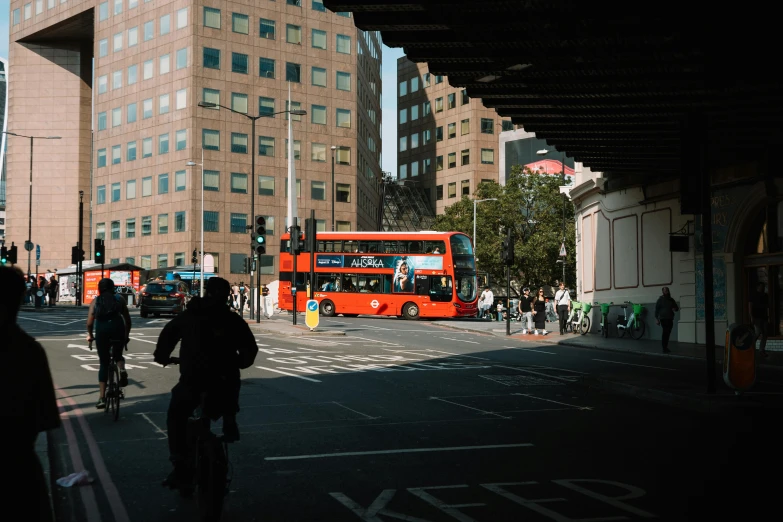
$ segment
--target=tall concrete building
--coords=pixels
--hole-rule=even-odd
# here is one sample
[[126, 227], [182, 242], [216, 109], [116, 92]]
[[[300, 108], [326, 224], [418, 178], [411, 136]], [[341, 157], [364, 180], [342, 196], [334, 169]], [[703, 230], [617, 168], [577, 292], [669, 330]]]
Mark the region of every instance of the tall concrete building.
[[446, 77], [429, 74], [426, 64], [417, 64], [403, 57], [397, 61], [398, 97], [398, 181], [410, 180], [418, 183], [431, 203], [434, 213], [439, 214], [464, 195], [471, 195], [482, 181], [499, 181], [498, 158], [498, 137], [501, 131], [514, 129], [510, 120], [502, 120], [495, 111], [484, 107], [481, 101], [468, 98], [464, 89], [451, 87]]
[[[53, 142], [36, 141], [33, 166], [33, 242], [42, 244], [42, 269], [68, 265], [78, 233], [78, 191], [85, 193], [85, 245], [94, 237], [105, 238], [107, 260], [154, 268], [189, 264], [201, 232], [201, 166], [185, 167], [189, 161], [203, 164], [205, 251], [214, 256], [216, 272], [236, 280], [250, 251], [251, 198], [255, 198], [255, 214], [267, 216], [269, 247], [260, 262], [263, 281], [274, 279], [280, 235], [286, 230], [287, 114], [289, 90], [292, 110], [306, 110], [306, 116], [292, 116], [299, 216], [303, 220], [315, 208], [321, 230], [331, 228], [333, 198], [335, 228], [357, 230], [373, 228], [380, 154], [381, 43], [377, 34], [357, 30], [349, 13], [328, 13], [320, 0], [241, 2], [174, 0], [11, 0], [10, 60], [13, 76], [8, 128], [20, 134], [63, 137]], [[9, 237], [26, 239], [29, 146], [23, 139], [10, 138], [8, 156]], [[219, 104], [238, 112], [198, 107], [201, 101]], [[256, 123], [256, 140], [253, 144], [250, 117], [264, 114]], [[256, 179], [251, 179], [251, 162], [255, 160]], [[332, 156], [335, 187], [332, 191]]]
[[4, 241], [5, 237], [6, 217], [5, 213], [6, 197], [6, 184], [5, 180], [6, 174], [5, 162], [6, 142], [7, 137], [4, 133], [6, 130], [8, 102], [8, 78], [7, 74], [8, 68], [8, 62], [4, 59], [0, 57], [0, 129], [3, 133], [0, 137], [0, 243]]

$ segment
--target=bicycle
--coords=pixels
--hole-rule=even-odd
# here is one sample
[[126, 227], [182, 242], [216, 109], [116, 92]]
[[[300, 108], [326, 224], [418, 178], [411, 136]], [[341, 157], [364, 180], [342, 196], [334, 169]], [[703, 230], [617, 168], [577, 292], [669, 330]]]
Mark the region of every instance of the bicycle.
[[609, 327], [610, 325], [608, 316], [610, 307], [614, 302], [606, 303], [601, 303], [595, 302], [593, 306], [599, 306], [601, 310], [601, 322], [599, 326], [599, 333], [605, 338], [609, 338]]
[[[645, 308], [641, 305], [627, 301], [621, 306], [623, 309], [623, 316], [618, 316], [618, 322], [617, 327], [618, 333], [618, 337], [624, 337], [626, 330], [632, 339], [637, 340], [641, 338], [645, 331], [645, 322], [639, 317]], [[632, 312], [629, 318], [627, 312], [627, 311], [630, 304]]]
[[[228, 458], [228, 442], [211, 431], [211, 419], [205, 412], [206, 393], [201, 393], [201, 403], [187, 423], [187, 439], [189, 443], [189, 454], [193, 459], [193, 467], [198, 506], [202, 522], [220, 522], [224, 500], [228, 493], [230, 484], [232, 480]], [[179, 364], [179, 357], [170, 357], [169, 364]]]
[[572, 309], [567, 322], [567, 330], [569, 327], [574, 334], [579, 333], [584, 336], [589, 331], [591, 322], [589, 315], [592, 305], [589, 303], [585, 303], [576, 301], [572, 301]]
[[[110, 357], [110, 361], [108, 371], [108, 376], [105, 393], [106, 406], [104, 410], [104, 414], [111, 414], [115, 422], [119, 419], [120, 401], [125, 398], [124, 392], [120, 384], [120, 374], [117, 362], [118, 358], [117, 353], [122, 353], [123, 347], [127, 352], [127, 341], [123, 340], [111, 340]], [[89, 343], [89, 349], [92, 350], [92, 340]]]

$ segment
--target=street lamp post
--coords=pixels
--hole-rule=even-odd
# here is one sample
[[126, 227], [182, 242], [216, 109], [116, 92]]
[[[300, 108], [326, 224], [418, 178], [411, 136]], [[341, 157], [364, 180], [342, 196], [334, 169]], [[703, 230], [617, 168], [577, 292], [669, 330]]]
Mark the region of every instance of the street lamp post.
[[477, 204], [482, 202], [489, 201], [497, 201], [497, 198], [489, 198], [485, 199], [473, 200], [473, 242], [474, 256], [476, 249], [476, 224], [477, 208]]
[[334, 233], [335, 229], [335, 152], [337, 147], [333, 145], [331, 147], [331, 190], [332, 198], [331, 221], [331, 229]]
[[[204, 108], [222, 108], [234, 113], [239, 114], [247, 118], [251, 121], [251, 179], [251, 209], [250, 218], [254, 224], [255, 216], [255, 156], [256, 158], [255, 129], [256, 121], [261, 118], [266, 117], [272, 117], [279, 114], [288, 113], [299, 116], [308, 114], [303, 110], [287, 110], [270, 113], [264, 113], [253, 116], [216, 103], [201, 101], [198, 106]], [[256, 304], [254, 311], [253, 288], [252, 276], [249, 283], [249, 287], [251, 299], [250, 304], [250, 317], [253, 318], [255, 310], [256, 323], [260, 323], [260, 290], [257, 289]], [[254, 245], [251, 249], [250, 259], [251, 263], [254, 258]], [[256, 267], [256, 272], [260, 267], [260, 259], [259, 263]]]
[[200, 247], [200, 280], [199, 293], [200, 297], [204, 297], [204, 255], [205, 257], [204, 248], [204, 156], [203, 147], [202, 145], [201, 154], [201, 163], [197, 163], [190, 161], [185, 165], [190, 167], [200, 165], [201, 167], [201, 214]]
[[13, 132], [3, 131], [5, 134], [18, 137], [27, 138], [30, 140], [30, 162], [29, 185], [29, 204], [28, 227], [28, 236], [25, 247], [28, 253], [27, 275], [29, 280], [31, 273], [31, 260], [32, 242], [31, 238], [32, 218], [32, 198], [33, 176], [33, 144], [35, 139], [41, 139], [58, 140], [62, 138], [59, 136], [33, 136], [21, 135]]
[[[566, 197], [563, 192], [563, 209], [562, 244], [565, 245], [566, 235]], [[565, 179], [565, 152], [563, 155], [561, 162], [561, 181], [565, 187], [566, 184]], [[565, 283], [565, 275], [566, 269], [565, 262], [565, 257], [557, 262], [562, 262], [563, 274], [562, 278], [562, 282]], [[542, 149], [537, 151], [537, 155], [542, 156], [547, 155], [549, 151], [546, 149]]]

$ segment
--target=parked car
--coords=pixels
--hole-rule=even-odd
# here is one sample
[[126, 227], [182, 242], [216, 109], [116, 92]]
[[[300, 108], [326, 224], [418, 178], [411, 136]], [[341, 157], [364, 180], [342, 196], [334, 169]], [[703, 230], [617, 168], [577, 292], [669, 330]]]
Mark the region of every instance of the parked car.
[[140, 308], [140, 316], [145, 319], [151, 313], [158, 317], [161, 313], [176, 314], [183, 312], [189, 299], [189, 290], [187, 284], [181, 281], [165, 281], [163, 282], [152, 282], [147, 284], [145, 290], [141, 293]]

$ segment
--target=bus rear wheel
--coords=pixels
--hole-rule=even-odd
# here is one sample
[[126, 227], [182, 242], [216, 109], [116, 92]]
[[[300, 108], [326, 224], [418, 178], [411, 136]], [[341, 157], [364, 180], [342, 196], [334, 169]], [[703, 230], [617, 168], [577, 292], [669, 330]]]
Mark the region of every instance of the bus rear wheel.
[[323, 300], [320, 305], [320, 314], [326, 317], [331, 317], [335, 316], [335, 310], [334, 303], [329, 300]]
[[404, 305], [402, 310], [404, 318], [410, 320], [419, 320], [419, 308], [417, 304], [409, 302]]

